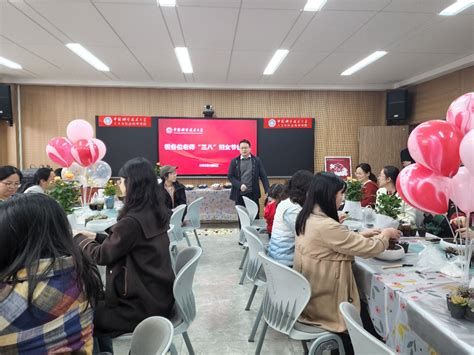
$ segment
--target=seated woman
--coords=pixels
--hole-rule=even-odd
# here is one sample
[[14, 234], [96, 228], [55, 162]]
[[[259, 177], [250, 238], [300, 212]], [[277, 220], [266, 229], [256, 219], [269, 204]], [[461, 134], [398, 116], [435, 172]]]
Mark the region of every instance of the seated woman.
[[304, 170], [298, 170], [287, 183], [286, 193], [288, 197], [278, 204], [273, 222], [272, 233], [268, 249], [268, 255], [275, 260], [284, 265], [292, 267], [293, 263], [295, 244], [295, 225], [297, 216], [300, 211], [305, 201], [307, 192], [313, 177], [311, 172]]
[[65, 214], [56, 201], [43, 194], [19, 194], [0, 204], [0, 311], [1, 316], [0, 333], [0, 354], [57, 354], [62, 353], [91, 354], [93, 345], [93, 308], [100, 295], [103, 286], [97, 269], [82, 253], [73, 241], [70, 227]]
[[8, 166], [0, 166], [0, 202], [5, 201], [16, 193], [18, 189], [21, 185], [21, 181], [23, 177], [19, 169], [15, 167], [7, 165]]
[[352, 270], [352, 264], [355, 255], [366, 258], [375, 256], [387, 249], [390, 239], [399, 239], [400, 232], [394, 229], [374, 230], [368, 230], [361, 233], [352, 232], [339, 223], [337, 210], [341, 204], [346, 187], [345, 183], [332, 173], [317, 173], [313, 179], [304, 206], [296, 221], [296, 243], [294, 263], [294, 269], [306, 277], [310, 283], [312, 291], [310, 300], [298, 321], [307, 324], [317, 326], [332, 332], [339, 333], [346, 331], [346, 326], [342, 316], [338, 311], [338, 307], [341, 302], [350, 302], [360, 310], [360, 301], [357, 287]]
[[[385, 166], [381, 171], [378, 178], [378, 182], [380, 187], [377, 192], [377, 200], [379, 195], [386, 194], [390, 195], [394, 194], [398, 196], [396, 188], [396, 181], [399, 173], [399, 169], [393, 166]], [[416, 225], [417, 214], [417, 210], [408, 204], [400, 198], [401, 200], [401, 208], [400, 212], [397, 217], [397, 220], [406, 222], [412, 225]], [[378, 204], [376, 201], [376, 208]]]
[[162, 180], [161, 185], [167, 193], [165, 195], [165, 205], [171, 210], [182, 204], [186, 205], [187, 203], [185, 191], [185, 186], [177, 181], [176, 167], [167, 165], [160, 168], [160, 176]]
[[24, 193], [44, 193], [51, 186], [51, 182], [54, 180], [55, 176], [53, 169], [49, 168], [39, 168], [34, 175], [33, 180], [33, 184], [25, 187]]
[[371, 166], [366, 163], [362, 163], [356, 166], [355, 175], [358, 181], [359, 181], [363, 184], [362, 188], [363, 198], [360, 202], [361, 202], [361, 207], [369, 206], [373, 208], [375, 207], [376, 199], [376, 193], [378, 189], [377, 183], [377, 179], [371, 170]]
[[169, 226], [170, 212], [163, 203], [164, 197], [156, 179], [156, 175], [150, 162], [143, 158], [134, 158], [125, 163], [119, 172], [120, 180], [120, 188], [125, 196], [124, 206], [119, 215], [117, 223], [109, 229], [109, 235], [105, 237], [101, 234], [96, 235], [85, 231], [73, 237], [84, 253], [99, 265], [106, 265], [106, 279], [105, 300], [98, 303], [94, 320], [94, 335], [98, 337], [99, 351], [111, 351], [111, 343], [108, 338], [132, 331], [141, 321], [150, 316], [161, 316], [169, 318], [174, 304], [173, 287], [174, 277], [169, 251], [169, 241], [167, 233]]

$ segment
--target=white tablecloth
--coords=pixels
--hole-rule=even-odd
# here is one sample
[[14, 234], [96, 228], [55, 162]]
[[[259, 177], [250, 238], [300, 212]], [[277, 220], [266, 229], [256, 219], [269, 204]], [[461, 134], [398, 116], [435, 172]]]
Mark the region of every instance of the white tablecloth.
[[201, 221], [237, 221], [237, 214], [235, 208], [235, 202], [229, 199], [230, 189], [215, 190], [207, 188], [205, 189], [194, 188], [196, 189], [186, 191], [187, 204], [189, 205], [191, 202], [200, 197], [204, 197], [200, 212], [201, 217]]
[[[474, 354], [474, 323], [462, 319], [458, 320], [451, 317], [446, 304], [446, 295], [452, 291], [459, 284], [459, 280], [447, 276], [439, 272], [419, 272], [416, 267], [407, 267], [383, 270], [382, 266], [394, 263], [381, 261], [374, 259], [366, 259], [357, 258], [353, 268], [362, 299], [367, 301], [371, 319], [378, 334], [384, 338], [387, 344], [398, 353], [407, 354]], [[418, 256], [415, 252], [420, 250], [417, 239], [411, 238], [411, 242], [409, 252], [415, 250], [414, 254], [405, 256], [402, 260], [395, 263], [413, 264], [416, 265]]]

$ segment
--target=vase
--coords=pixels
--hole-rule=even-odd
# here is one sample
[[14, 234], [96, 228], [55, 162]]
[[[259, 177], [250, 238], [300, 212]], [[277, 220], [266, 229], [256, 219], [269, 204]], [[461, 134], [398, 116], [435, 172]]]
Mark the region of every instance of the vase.
[[346, 200], [344, 205], [343, 212], [348, 212], [350, 218], [358, 220], [362, 220], [362, 209], [360, 201], [350, 201]]
[[108, 196], [106, 197], [105, 198], [105, 205], [107, 209], [112, 209], [114, 208], [115, 196]]

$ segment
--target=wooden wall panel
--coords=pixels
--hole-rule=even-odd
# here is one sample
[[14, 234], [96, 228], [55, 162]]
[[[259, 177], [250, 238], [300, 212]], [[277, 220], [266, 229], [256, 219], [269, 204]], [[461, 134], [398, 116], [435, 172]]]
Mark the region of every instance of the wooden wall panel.
[[43, 149], [50, 138], [65, 135], [67, 123], [72, 119], [81, 118], [93, 123], [95, 115], [114, 114], [201, 117], [204, 104], [213, 104], [217, 117], [242, 117], [246, 118], [265, 117], [316, 117], [315, 170], [322, 170], [324, 155], [351, 155], [356, 163], [358, 159], [358, 130], [360, 126], [383, 125], [385, 113], [385, 92], [304, 91], [272, 91], [226, 90], [157, 89], [47, 86], [21, 85], [22, 102], [24, 153], [24, 165], [50, 163]]
[[434, 119], [444, 119], [448, 108], [452, 101], [463, 94], [469, 92], [474, 92], [474, 66], [469, 67], [414, 86], [409, 89], [413, 102], [409, 124], [415, 124]]
[[[408, 139], [408, 126], [373, 126], [369, 127], [361, 127], [359, 130], [359, 152], [360, 162], [370, 163], [373, 173], [377, 176], [383, 167], [387, 165], [392, 165], [401, 169], [400, 155], [400, 151], [406, 147], [406, 143]], [[353, 164], [354, 169], [357, 164]]]

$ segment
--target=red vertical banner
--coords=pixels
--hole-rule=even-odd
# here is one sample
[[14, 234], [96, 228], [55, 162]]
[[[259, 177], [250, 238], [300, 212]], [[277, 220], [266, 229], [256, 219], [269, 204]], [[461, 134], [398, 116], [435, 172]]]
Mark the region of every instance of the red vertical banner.
[[343, 157], [339, 156], [326, 156], [325, 159], [325, 171], [334, 173], [337, 176], [344, 180], [346, 180], [352, 173], [352, 164], [350, 156]]

